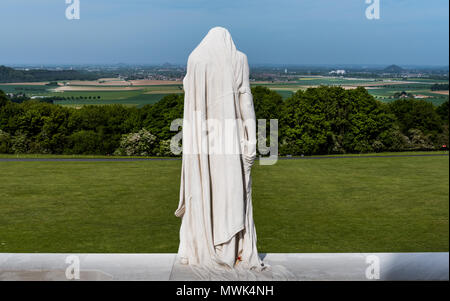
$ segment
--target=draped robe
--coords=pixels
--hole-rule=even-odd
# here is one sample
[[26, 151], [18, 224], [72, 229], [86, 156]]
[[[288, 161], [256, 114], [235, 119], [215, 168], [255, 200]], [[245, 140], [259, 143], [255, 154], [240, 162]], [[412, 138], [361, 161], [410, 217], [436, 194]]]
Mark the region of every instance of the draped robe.
[[250, 168], [255, 156], [246, 153], [248, 134], [243, 117], [240, 101], [245, 93], [250, 98], [249, 69], [246, 55], [237, 50], [229, 33], [225, 28], [216, 27], [211, 30], [189, 56], [186, 75], [183, 81], [185, 94], [183, 128], [183, 151], [179, 205], [174, 215], [182, 218], [180, 230], [180, 242], [178, 256], [185, 263], [192, 265], [219, 266], [226, 268], [233, 268], [236, 262], [249, 268], [257, 268], [262, 266], [256, 247], [256, 234], [253, 219], [251, 196], [251, 183]]

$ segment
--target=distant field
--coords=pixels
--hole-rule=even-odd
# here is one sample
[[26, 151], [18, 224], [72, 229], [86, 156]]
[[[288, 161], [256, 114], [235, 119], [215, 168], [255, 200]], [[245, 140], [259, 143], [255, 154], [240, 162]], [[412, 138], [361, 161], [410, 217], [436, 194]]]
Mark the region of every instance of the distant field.
[[395, 100], [394, 95], [396, 93], [404, 91], [413, 94], [422, 99], [427, 100], [433, 102], [436, 106], [448, 100], [448, 90], [447, 94], [443, 93], [436, 93], [436, 91], [430, 91], [430, 84], [401, 84], [403, 85], [384, 87], [379, 87], [371, 89], [369, 88], [368, 92], [379, 100], [389, 102]]
[[298, 90], [305, 89], [322, 85], [341, 86], [346, 89], [353, 89], [359, 86], [365, 87], [369, 92], [372, 95], [380, 101], [390, 102], [395, 100], [394, 94], [404, 91], [411, 94], [416, 95], [421, 98], [433, 102], [436, 106], [448, 100], [448, 91], [440, 91], [438, 92], [429, 90], [434, 83], [448, 83], [448, 82], [437, 80], [409, 80], [409, 81], [394, 79], [384, 80], [386, 81], [375, 80], [335, 78], [302, 78], [301, 80], [290, 83], [264, 83], [258, 84], [269, 88], [282, 95], [284, 99], [289, 97]]
[[[253, 194], [254, 212], [260, 252], [449, 252], [449, 156], [440, 157], [346, 158], [331, 160], [281, 160], [274, 166], [263, 166], [256, 164], [253, 170]], [[177, 251], [180, 220], [173, 215], [178, 202], [181, 161], [103, 162], [0, 162], [0, 252], [151, 253]]]
[[[165, 96], [170, 94], [183, 92], [181, 84], [166, 84], [156, 85], [154, 80], [151, 85], [137, 86], [113, 86], [112, 81], [105, 85], [93, 85], [92, 82], [85, 86], [80, 85], [81, 82], [76, 82], [75, 86], [66, 86], [54, 87], [46, 86], [42, 84], [38, 85], [34, 84], [0, 84], [0, 89], [7, 93], [24, 93], [29, 96], [34, 97], [64, 97], [66, 100], [56, 100], [55, 104], [74, 107], [80, 107], [84, 105], [95, 105], [118, 104], [141, 107], [146, 104], [151, 104], [156, 102]], [[54, 89], [60, 89], [59, 92], [55, 92]], [[61, 90], [63, 88], [68, 88], [65, 90]]]
[[50, 93], [47, 86], [41, 84], [37, 85], [32, 83], [27, 83], [29, 84], [0, 84], [0, 90], [4, 91], [6, 93], [24, 93], [30, 96], [39, 95], [50, 95]]
[[[91, 104], [89, 105], [119, 104], [128, 105], [140, 107], [146, 104], [150, 104], [155, 103], [165, 96], [170, 94], [183, 92], [179, 86], [173, 86], [161, 87], [159, 86], [150, 88], [146, 87], [138, 90], [122, 91], [87, 91], [77, 92], [73, 91], [56, 94], [52, 94], [55, 96], [62, 96], [66, 98], [66, 100], [61, 100], [55, 101], [56, 104], [63, 105], [78, 106]], [[81, 97], [85, 99], [78, 99]]]
[[446, 91], [433, 91], [430, 93], [434, 94], [447, 95], [447, 96], [449, 95], [449, 91], [448, 90]]
[[[131, 81], [126, 81], [118, 79], [103, 79], [96, 81], [70, 81], [57, 87], [46, 86], [45, 83], [32, 83], [0, 84], [0, 89], [8, 93], [24, 93], [30, 96], [45, 97], [54, 96], [66, 98], [63, 100], [57, 100], [56, 104], [75, 107], [79, 107], [89, 104], [93, 105], [118, 104], [141, 107], [146, 104], [151, 104], [156, 102], [166, 95], [176, 93], [183, 93], [182, 82], [141, 80]], [[448, 91], [431, 91], [430, 87], [435, 83], [448, 83], [448, 81], [423, 79], [415, 79], [407, 80], [394, 78], [390, 79], [363, 79], [332, 77], [319, 77], [299, 77], [296, 81], [288, 82], [254, 82], [251, 86], [264, 86], [277, 92], [285, 99], [289, 97], [298, 90], [321, 85], [341, 86], [347, 89], [353, 89], [359, 86], [366, 87], [370, 93], [379, 100], [389, 102], [395, 100], [394, 94], [405, 91], [439, 105], [448, 99]]]

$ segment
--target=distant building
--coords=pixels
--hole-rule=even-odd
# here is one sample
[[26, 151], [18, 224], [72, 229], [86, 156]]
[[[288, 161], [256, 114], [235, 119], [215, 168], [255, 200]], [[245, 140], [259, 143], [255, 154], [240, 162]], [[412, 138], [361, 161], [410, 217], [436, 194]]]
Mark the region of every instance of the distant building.
[[333, 70], [328, 73], [330, 74], [342, 75], [346, 74], [346, 71], [345, 70]]
[[408, 96], [407, 92], [403, 91], [400, 93], [399, 99], [400, 98], [408, 98]]

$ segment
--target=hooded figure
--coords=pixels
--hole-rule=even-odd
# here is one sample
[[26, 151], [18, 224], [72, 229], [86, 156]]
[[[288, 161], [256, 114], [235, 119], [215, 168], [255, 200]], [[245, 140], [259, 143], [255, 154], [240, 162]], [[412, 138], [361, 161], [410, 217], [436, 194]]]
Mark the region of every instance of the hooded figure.
[[263, 267], [258, 255], [256, 245], [256, 235], [252, 211], [250, 170], [256, 155], [256, 123], [252, 97], [249, 82], [249, 68], [246, 55], [237, 51], [230, 34], [225, 28], [214, 27], [189, 56], [186, 75], [183, 82], [185, 92], [183, 130], [183, 154], [179, 206], [174, 215], [182, 218], [178, 256], [181, 262], [185, 264], [226, 268], [232, 268], [237, 265], [251, 269]]

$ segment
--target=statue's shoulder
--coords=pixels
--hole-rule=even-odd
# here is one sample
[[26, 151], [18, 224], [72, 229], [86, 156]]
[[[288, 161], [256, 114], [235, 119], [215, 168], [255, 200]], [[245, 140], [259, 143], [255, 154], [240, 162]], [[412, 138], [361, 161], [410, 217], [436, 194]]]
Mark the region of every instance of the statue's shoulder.
[[238, 50], [237, 52], [237, 56], [239, 60], [240, 61], [244, 63], [247, 62], [247, 55], [244, 53]]
[[209, 61], [209, 58], [201, 53], [202, 52], [197, 52], [193, 51], [189, 56], [188, 61], [188, 68], [202, 68], [208, 65]]

